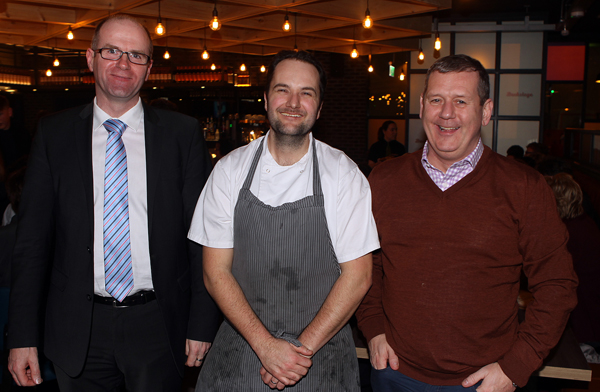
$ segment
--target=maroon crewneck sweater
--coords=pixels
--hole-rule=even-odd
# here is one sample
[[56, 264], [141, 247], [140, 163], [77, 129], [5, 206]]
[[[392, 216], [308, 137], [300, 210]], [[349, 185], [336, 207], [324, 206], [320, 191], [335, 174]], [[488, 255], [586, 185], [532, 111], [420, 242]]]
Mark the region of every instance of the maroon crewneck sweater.
[[[373, 210], [380, 238], [381, 251], [374, 256], [373, 285], [357, 312], [359, 326], [368, 340], [382, 333], [400, 358], [400, 372], [412, 378], [434, 385], [458, 385], [469, 375], [485, 365], [498, 361], [506, 376], [522, 387], [561, 336], [570, 312], [575, 305], [577, 280], [567, 248], [567, 232], [557, 213], [554, 195], [540, 174], [523, 164], [504, 158], [485, 147], [483, 155], [472, 173], [444, 192], [437, 187], [423, 168], [421, 161], [422, 150], [389, 161], [377, 167], [369, 177], [373, 199]], [[517, 301], [521, 269], [527, 276], [534, 299], [527, 309], [525, 321], [519, 325], [517, 318]]]

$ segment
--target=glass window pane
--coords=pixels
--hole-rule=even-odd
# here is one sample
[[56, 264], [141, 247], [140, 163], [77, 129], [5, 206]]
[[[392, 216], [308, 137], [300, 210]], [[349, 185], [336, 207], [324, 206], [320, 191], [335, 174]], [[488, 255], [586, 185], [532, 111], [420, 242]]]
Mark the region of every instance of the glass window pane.
[[500, 78], [499, 114], [513, 116], [521, 115], [526, 116], [540, 116], [541, 85], [541, 75], [537, 74], [531, 75], [527, 74], [502, 74]]
[[502, 42], [501, 51], [501, 69], [542, 69], [543, 44], [543, 33], [537, 32], [523, 33], [503, 32], [501, 38]]
[[525, 149], [528, 144], [532, 142], [537, 142], [539, 139], [539, 121], [499, 121], [498, 130], [498, 141], [497, 152], [505, 157], [507, 149], [513, 145], [519, 145]]
[[495, 69], [496, 39], [496, 33], [457, 33], [455, 41], [455, 54], [466, 54], [480, 61], [486, 69]]

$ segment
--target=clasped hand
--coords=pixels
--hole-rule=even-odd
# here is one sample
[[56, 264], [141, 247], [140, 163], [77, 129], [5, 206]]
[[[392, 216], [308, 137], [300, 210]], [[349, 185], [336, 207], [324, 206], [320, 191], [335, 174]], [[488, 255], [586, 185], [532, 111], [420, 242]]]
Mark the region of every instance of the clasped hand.
[[314, 352], [303, 346], [297, 347], [282, 339], [272, 338], [265, 344], [257, 354], [262, 364], [260, 371], [262, 381], [272, 389], [283, 390], [285, 386], [290, 386], [296, 384], [302, 377], [306, 375], [309, 369], [312, 365], [312, 361], [310, 358]]

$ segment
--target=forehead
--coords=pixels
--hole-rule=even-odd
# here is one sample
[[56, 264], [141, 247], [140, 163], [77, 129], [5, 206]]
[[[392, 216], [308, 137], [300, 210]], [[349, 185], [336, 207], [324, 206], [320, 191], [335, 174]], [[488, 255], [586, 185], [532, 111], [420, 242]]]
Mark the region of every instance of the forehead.
[[106, 22], [102, 27], [98, 35], [98, 43], [100, 48], [108, 44], [116, 46], [123, 50], [130, 50], [134, 49], [142, 51], [146, 51], [150, 48], [150, 43], [147, 35], [143, 28], [132, 21], [124, 19], [125, 20], [111, 20]]
[[478, 95], [478, 89], [479, 77], [477, 72], [469, 71], [443, 73], [435, 71], [430, 74], [428, 84], [427, 95], [445, 94], [458, 95]]
[[302, 87], [307, 87], [314, 88], [318, 93], [319, 81], [319, 74], [316, 68], [312, 64], [293, 59], [287, 59], [280, 62], [274, 70], [272, 85], [281, 83], [291, 85], [291, 84], [298, 85]]

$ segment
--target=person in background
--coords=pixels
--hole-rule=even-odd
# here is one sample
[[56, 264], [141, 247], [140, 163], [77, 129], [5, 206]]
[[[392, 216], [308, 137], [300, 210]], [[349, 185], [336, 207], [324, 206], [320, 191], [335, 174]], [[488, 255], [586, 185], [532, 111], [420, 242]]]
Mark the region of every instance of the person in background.
[[198, 380], [196, 391], [260, 391], [292, 387], [294, 391], [359, 391], [358, 361], [348, 321], [368, 289], [371, 281], [371, 252], [379, 247], [376, 230], [371, 211], [370, 189], [366, 180], [356, 165], [344, 153], [314, 139], [311, 131], [320, 114], [326, 83], [326, 75], [320, 63], [308, 52], [282, 51], [275, 56], [270, 67], [265, 88], [265, 107], [271, 127], [267, 135], [231, 152], [217, 163], [198, 202], [188, 238], [204, 245], [204, 267], [206, 286], [226, 318], [219, 331]]
[[113, 15], [98, 24], [86, 56], [89, 69], [94, 73], [96, 97], [92, 103], [45, 117], [39, 123], [29, 162], [19, 209], [19, 222], [12, 262], [8, 338], [10, 372], [18, 386], [33, 386], [41, 383], [37, 349], [43, 345], [46, 356], [53, 362], [61, 391], [115, 391], [125, 387], [130, 392], [175, 391], [180, 389], [184, 365], [200, 366], [218, 326], [218, 310], [203, 285], [201, 247], [187, 240], [186, 235], [197, 199], [211, 170], [210, 162], [199, 125], [195, 119], [176, 113], [152, 108], [142, 103], [139, 92], [152, 67], [152, 40], [147, 30], [134, 19], [123, 15]]
[[508, 158], [519, 159], [523, 159], [524, 155], [524, 150], [521, 146], [517, 145], [513, 145], [507, 149], [506, 155]]
[[385, 161], [388, 159], [397, 157], [403, 155], [406, 151], [405, 146], [396, 140], [398, 130], [395, 121], [385, 121], [379, 129], [378, 132], [378, 141], [376, 142], [370, 147], [368, 155], [368, 161], [369, 167], [373, 168], [380, 163]]
[[558, 173], [552, 176], [545, 176], [546, 180], [552, 189], [556, 198], [558, 211], [569, 232], [569, 239], [567, 246], [573, 258], [574, 267], [579, 279], [579, 284], [577, 288], [578, 304], [572, 312], [570, 318], [570, 324], [579, 342], [593, 347], [596, 352], [596, 359], [600, 350], [600, 290], [598, 285], [600, 281], [600, 231], [592, 219], [585, 213], [582, 206], [583, 194], [579, 184], [567, 173]]
[[[446, 392], [509, 392], [525, 384], [560, 337], [576, 300], [577, 279], [567, 247], [568, 234], [557, 213], [553, 194], [540, 174], [528, 167], [491, 151], [481, 140], [481, 128], [489, 123], [493, 109], [488, 74], [479, 61], [465, 55], [453, 55], [438, 60], [428, 70], [420, 103], [420, 115], [427, 138], [423, 149], [386, 162], [374, 169], [369, 178], [373, 195], [373, 209], [382, 248], [374, 257], [373, 284], [357, 312], [359, 326], [369, 342], [373, 390], [377, 392], [434, 390]], [[524, 322], [519, 324], [517, 317], [521, 270], [527, 275], [534, 300], [528, 307]]]

